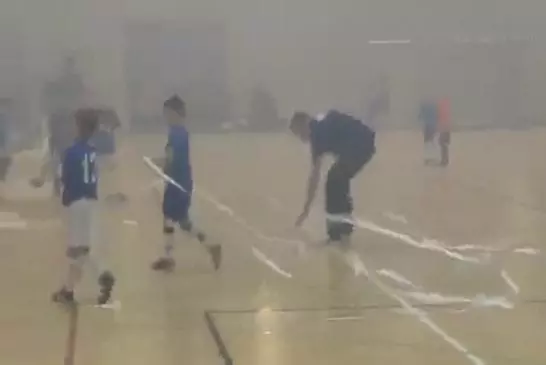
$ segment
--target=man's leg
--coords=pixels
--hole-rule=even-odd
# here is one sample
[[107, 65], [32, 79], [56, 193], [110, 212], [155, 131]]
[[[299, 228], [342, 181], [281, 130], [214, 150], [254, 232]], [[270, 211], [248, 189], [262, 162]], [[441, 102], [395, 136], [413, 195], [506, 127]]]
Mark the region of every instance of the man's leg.
[[349, 220], [353, 209], [352, 200], [350, 194], [350, 178], [344, 162], [338, 160], [333, 164], [328, 173], [325, 189], [326, 194], [327, 230], [329, 241], [341, 241], [344, 236], [348, 236], [352, 233], [353, 227], [351, 221], [344, 221], [345, 219]]
[[353, 231], [352, 215], [353, 209], [353, 203], [350, 188], [351, 181], [371, 159], [375, 153], [375, 148], [366, 153], [362, 153], [352, 158], [341, 158], [333, 164], [328, 173], [326, 184], [326, 211], [328, 216], [327, 221], [328, 235], [330, 241], [341, 241], [348, 240]]

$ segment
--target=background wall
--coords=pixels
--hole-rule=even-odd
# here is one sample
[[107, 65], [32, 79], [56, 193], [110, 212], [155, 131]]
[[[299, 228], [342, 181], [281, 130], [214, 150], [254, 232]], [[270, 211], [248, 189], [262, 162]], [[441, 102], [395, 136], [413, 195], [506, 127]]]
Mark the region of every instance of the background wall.
[[[416, 105], [424, 93], [421, 78], [427, 70], [427, 54], [435, 54], [435, 49], [449, 48], [456, 39], [483, 40], [517, 38], [533, 39], [523, 47], [514, 49], [469, 66], [473, 73], [485, 75], [491, 65], [514, 73], [500, 84], [516, 90], [507, 96], [519, 94], [521, 119], [546, 120], [546, 103], [542, 102], [546, 81], [546, 42], [540, 38], [543, 26], [540, 21], [546, 5], [536, 0], [513, 1], [503, 0], [472, 1], [392, 0], [233, 0], [228, 2], [215, 0], [5, 0], [0, 3], [1, 25], [0, 49], [8, 50], [0, 54], [0, 77], [2, 93], [22, 93], [34, 119], [39, 113], [38, 91], [41, 83], [58, 73], [63, 56], [70, 52], [76, 53], [80, 61], [79, 66], [89, 87], [89, 99], [95, 102], [115, 105], [126, 120], [128, 116], [124, 27], [129, 22], [175, 23], [186, 28], [203, 24], [217, 24], [226, 30], [228, 84], [233, 118], [247, 113], [251, 89], [258, 84], [265, 86], [277, 99], [282, 114], [287, 115], [296, 108], [305, 108], [317, 112], [333, 106], [349, 110], [357, 114], [362, 112], [378, 78], [385, 76], [390, 89], [392, 111], [388, 122], [399, 126], [411, 123]], [[411, 45], [370, 45], [369, 40], [406, 39], [412, 41]], [[458, 59], [445, 58], [446, 62], [458, 63]], [[468, 86], [460, 83], [450, 87], [461, 88]], [[431, 44], [424, 52], [420, 44]], [[483, 108], [490, 108], [489, 103], [484, 101]], [[524, 66], [508, 66], [519, 62]]]

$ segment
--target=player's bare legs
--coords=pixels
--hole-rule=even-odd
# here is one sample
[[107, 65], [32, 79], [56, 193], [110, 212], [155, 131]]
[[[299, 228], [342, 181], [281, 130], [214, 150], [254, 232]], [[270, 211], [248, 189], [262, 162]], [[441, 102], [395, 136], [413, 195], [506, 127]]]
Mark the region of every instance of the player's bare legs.
[[152, 266], [153, 269], [159, 271], [169, 271], [173, 270], [175, 265], [175, 261], [172, 256], [173, 251], [174, 247], [175, 233], [174, 223], [169, 219], [165, 218], [163, 228], [163, 240], [164, 238], [163, 252], [162, 256], [153, 263]]
[[[164, 229], [163, 227], [164, 240], [163, 255], [153, 263], [152, 268], [158, 271], [172, 271], [175, 265], [175, 261], [172, 255], [174, 249], [175, 233], [175, 223], [169, 219], [164, 219]], [[206, 240], [206, 236], [204, 232], [198, 229], [196, 229], [190, 220], [187, 219], [179, 223], [181, 230], [193, 238], [194, 238], [206, 248], [210, 256], [215, 270], [218, 270], [221, 264], [222, 254], [222, 249], [220, 245], [216, 244], [207, 244]]]
[[180, 223], [180, 228], [186, 233], [192, 237], [198, 240], [207, 250], [210, 256], [214, 269], [217, 270], [220, 268], [222, 259], [222, 249], [221, 245], [217, 244], [211, 244], [207, 243], [205, 233], [201, 230], [195, 227], [191, 220], [187, 219]]

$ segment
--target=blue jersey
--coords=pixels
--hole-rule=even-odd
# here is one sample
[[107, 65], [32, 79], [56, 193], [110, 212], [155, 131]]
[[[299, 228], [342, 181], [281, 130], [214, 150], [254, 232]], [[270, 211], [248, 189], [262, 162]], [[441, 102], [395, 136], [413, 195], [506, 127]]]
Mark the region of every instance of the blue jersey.
[[325, 154], [331, 154], [343, 158], [348, 158], [357, 157], [375, 152], [375, 132], [359, 120], [345, 114], [335, 111], [330, 111], [321, 120], [313, 120], [311, 123], [311, 132], [310, 141], [313, 160]]
[[98, 181], [96, 161], [96, 149], [86, 141], [77, 141], [64, 152], [62, 164], [62, 174], [63, 192], [62, 197], [63, 205], [68, 206], [74, 202], [83, 199], [98, 199], [97, 187]]
[[425, 102], [421, 104], [420, 113], [420, 118], [424, 124], [425, 128], [434, 129], [438, 122], [438, 113], [437, 106], [432, 102]]
[[191, 192], [193, 188], [192, 172], [190, 160], [189, 141], [189, 134], [186, 128], [181, 125], [174, 125], [169, 127], [169, 133], [166, 148], [171, 154], [171, 160], [167, 167], [166, 165], [165, 173], [189, 192]]

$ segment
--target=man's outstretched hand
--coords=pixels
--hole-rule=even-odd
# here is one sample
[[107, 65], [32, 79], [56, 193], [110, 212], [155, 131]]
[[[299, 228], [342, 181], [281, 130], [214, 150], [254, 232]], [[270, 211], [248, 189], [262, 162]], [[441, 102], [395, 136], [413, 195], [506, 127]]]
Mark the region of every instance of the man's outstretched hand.
[[304, 223], [307, 218], [309, 214], [309, 209], [304, 209], [304, 210], [297, 219], [295, 225], [297, 227], [301, 227], [303, 223]]

